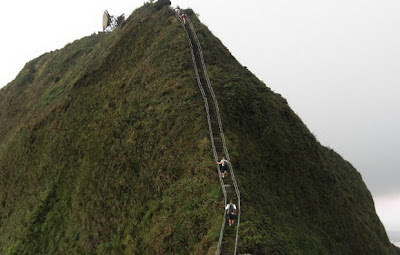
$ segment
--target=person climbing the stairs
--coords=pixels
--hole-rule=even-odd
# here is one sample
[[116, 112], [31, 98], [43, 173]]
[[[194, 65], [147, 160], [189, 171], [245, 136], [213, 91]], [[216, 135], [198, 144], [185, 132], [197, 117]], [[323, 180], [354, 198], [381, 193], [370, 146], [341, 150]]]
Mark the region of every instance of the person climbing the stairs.
[[222, 178], [223, 178], [227, 175], [228, 165], [229, 164], [231, 163], [227, 160], [226, 159], [224, 155], [221, 160], [222, 161], [217, 162], [220, 166]]
[[185, 25], [187, 17], [187, 16], [184, 12], [181, 16], [182, 20]]
[[231, 199], [229, 205], [228, 203], [225, 209], [228, 213], [229, 221], [229, 226], [235, 225], [234, 224], [236, 210], [237, 209], [235, 203], [234, 205]]

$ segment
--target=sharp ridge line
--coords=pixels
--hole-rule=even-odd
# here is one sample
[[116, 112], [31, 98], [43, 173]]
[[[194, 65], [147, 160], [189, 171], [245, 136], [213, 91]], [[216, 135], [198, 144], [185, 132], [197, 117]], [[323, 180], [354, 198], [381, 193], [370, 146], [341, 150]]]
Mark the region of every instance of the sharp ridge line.
[[196, 41], [198, 47], [203, 69], [209, 90], [212, 97], [215, 105], [217, 118], [219, 126], [221, 139], [222, 139], [224, 150], [227, 158], [230, 162], [229, 153], [229, 152], [226, 145], [225, 138], [222, 125], [222, 120], [221, 120], [219, 108], [217, 100], [207, 73], [207, 70], [202, 52], [201, 46], [194, 28], [190, 19], [188, 17], [188, 21], [193, 32], [194, 37]]
[[[230, 161], [229, 152], [226, 145], [225, 138], [222, 125], [222, 122], [219, 110], [218, 102], [216, 98], [215, 94], [212, 88], [211, 83], [208, 76], [207, 71], [200, 43], [198, 39], [197, 34], [189, 17], [187, 17], [187, 20], [191, 29], [196, 43], [198, 48], [204, 76], [206, 80], [207, 85], [213, 101], [218, 122], [219, 126], [220, 134], [223, 145], [224, 151], [228, 161]], [[229, 164], [229, 168], [232, 180], [237, 198], [238, 204], [238, 210], [237, 223], [235, 241], [235, 247], [234, 254], [236, 255], [237, 251], [238, 240], [240, 221], [241, 208], [240, 201], [240, 192], [235, 178], [233, 169], [232, 164]], [[218, 251], [217, 249], [217, 254], [219, 254]], [[227, 213], [225, 211], [224, 215]]]
[[[223, 130], [222, 121], [220, 114], [218, 103], [214, 92], [212, 88], [211, 83], [208, 76], [207, 71], [201, 47], [201, 45], [198, 39], [197, 35], [190, 19], [188, 17], [188, 21], [193, 32], [197, 45], [199, 49], [200, 56], [205, 76], [209, 90], [214, 102], [216, 110], [217, 118], [219, 125], [220, 130], [220, 134], [227, 159], [230, 161], [229, 152], [226, 145], [225, 138]], [[231, 171], [231, 176], [234, 178], [234, 182], [237, 189], [237, 191], [240, 197], [240, 193], [236, 183], [236, 179], [234, 177], [233, 167]]]
[[[206, 111], [208, 124], [209, 128], [210, 138], [212, 145], [213, 153], [215, 162], [219, 161], [218, 160], [217, 152], [216, 152], [213, 133], [211, 124], [211, 120], [209, 112], [209, 107], [207, 98], [205, 94], [204, 88], [202, 86], [198, 71], [193, 46], [189, 34], [186, 29], [185, 25], [183, 23], [182, 19], [176, 14], [177, 17], [181, 23], [182, 26], [189, 43], [191, 54], [193, 64], [195, 72], [197, 83], [202, 95]], [[226, 223], [226, 210], [224, 210], [223, 222], [222, 222], [219, 240], [217, 248], [216, 254], [219, 255], [221, 251], [222, 245], [223, 236]], [[217, 170], [219, 177], [221, 187], [224, 197], [224, 205], [228, 204], [227, 203], [227, 197], [226, 188], [225, 188], [220, 169], [217, 163]]]
[[[205, 64], [204, 58], [202, 52], [201, 46], [191, 20], [188, 17], [187, 19], [199, 50], [199, 53], [203, 69], [203, 72], [206, 79], [209, 90], [214, 102], [217, 117], [219, 125], [220, 133], [226, 157], [227, 157], [228, 161], [230, 161], [229, 153], [226, 144], [223, 130], [222, 126], [222, 122], [219, 110], [218, 103], [210, 82]], [[237, 225], [235, 241], [235, 249], [234, 254], [237, 254], [238, 234], [240, 223], [240, 215], [241, 211], [240, 204], [240, 192], [237, 184], [232, 165], [230, 163], [229, 167], [231, 176], [238, 202], [238, 208]]]

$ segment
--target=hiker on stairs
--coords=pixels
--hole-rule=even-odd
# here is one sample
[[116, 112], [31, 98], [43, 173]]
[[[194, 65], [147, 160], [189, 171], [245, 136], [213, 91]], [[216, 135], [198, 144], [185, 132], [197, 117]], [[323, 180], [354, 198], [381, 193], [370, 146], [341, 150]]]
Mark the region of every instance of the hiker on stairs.
[[187, 17], [187, 16], [184, 12], [181, 16], [182, 20], [185, 25]]
[[228, 168], [228, 164], [229, 164], [231, 163], [227, 160], [226, 159], [224, 155], [221, 160], [222, 161], [216, 162], [220, 165], [222, 178], [224, 178], [227, 173]]
[[228, 214], [229, 220], [229, 226], [235, 225], [234, 224], [235, 217], [236, 211], [236, 205], [234, 204], [233, 203], [231, 199], [229, 205], [228, 203], [225, 209], [227, 211], [229, 215]]

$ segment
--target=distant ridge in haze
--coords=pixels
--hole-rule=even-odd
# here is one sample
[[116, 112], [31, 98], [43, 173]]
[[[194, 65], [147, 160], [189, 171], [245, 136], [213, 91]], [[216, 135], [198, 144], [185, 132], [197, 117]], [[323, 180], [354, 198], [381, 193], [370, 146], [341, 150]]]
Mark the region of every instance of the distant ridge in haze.
[[389, 229], [388, 234], [388, 235], [393, 244], [394, 244], [398, 247], [400, 247], [400, 231], [390, 231]]

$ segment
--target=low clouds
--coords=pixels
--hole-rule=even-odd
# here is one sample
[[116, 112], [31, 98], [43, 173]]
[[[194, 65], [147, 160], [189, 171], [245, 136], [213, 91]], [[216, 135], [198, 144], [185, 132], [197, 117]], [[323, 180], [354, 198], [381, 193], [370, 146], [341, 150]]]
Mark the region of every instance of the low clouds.
[[382, 196], [374, 197], [375, 205], [376, 210], [386, 228], [387, 232], [397, 232], [398, 234], [395, 241], [400, 242], [400, 195], [388, 195]]

